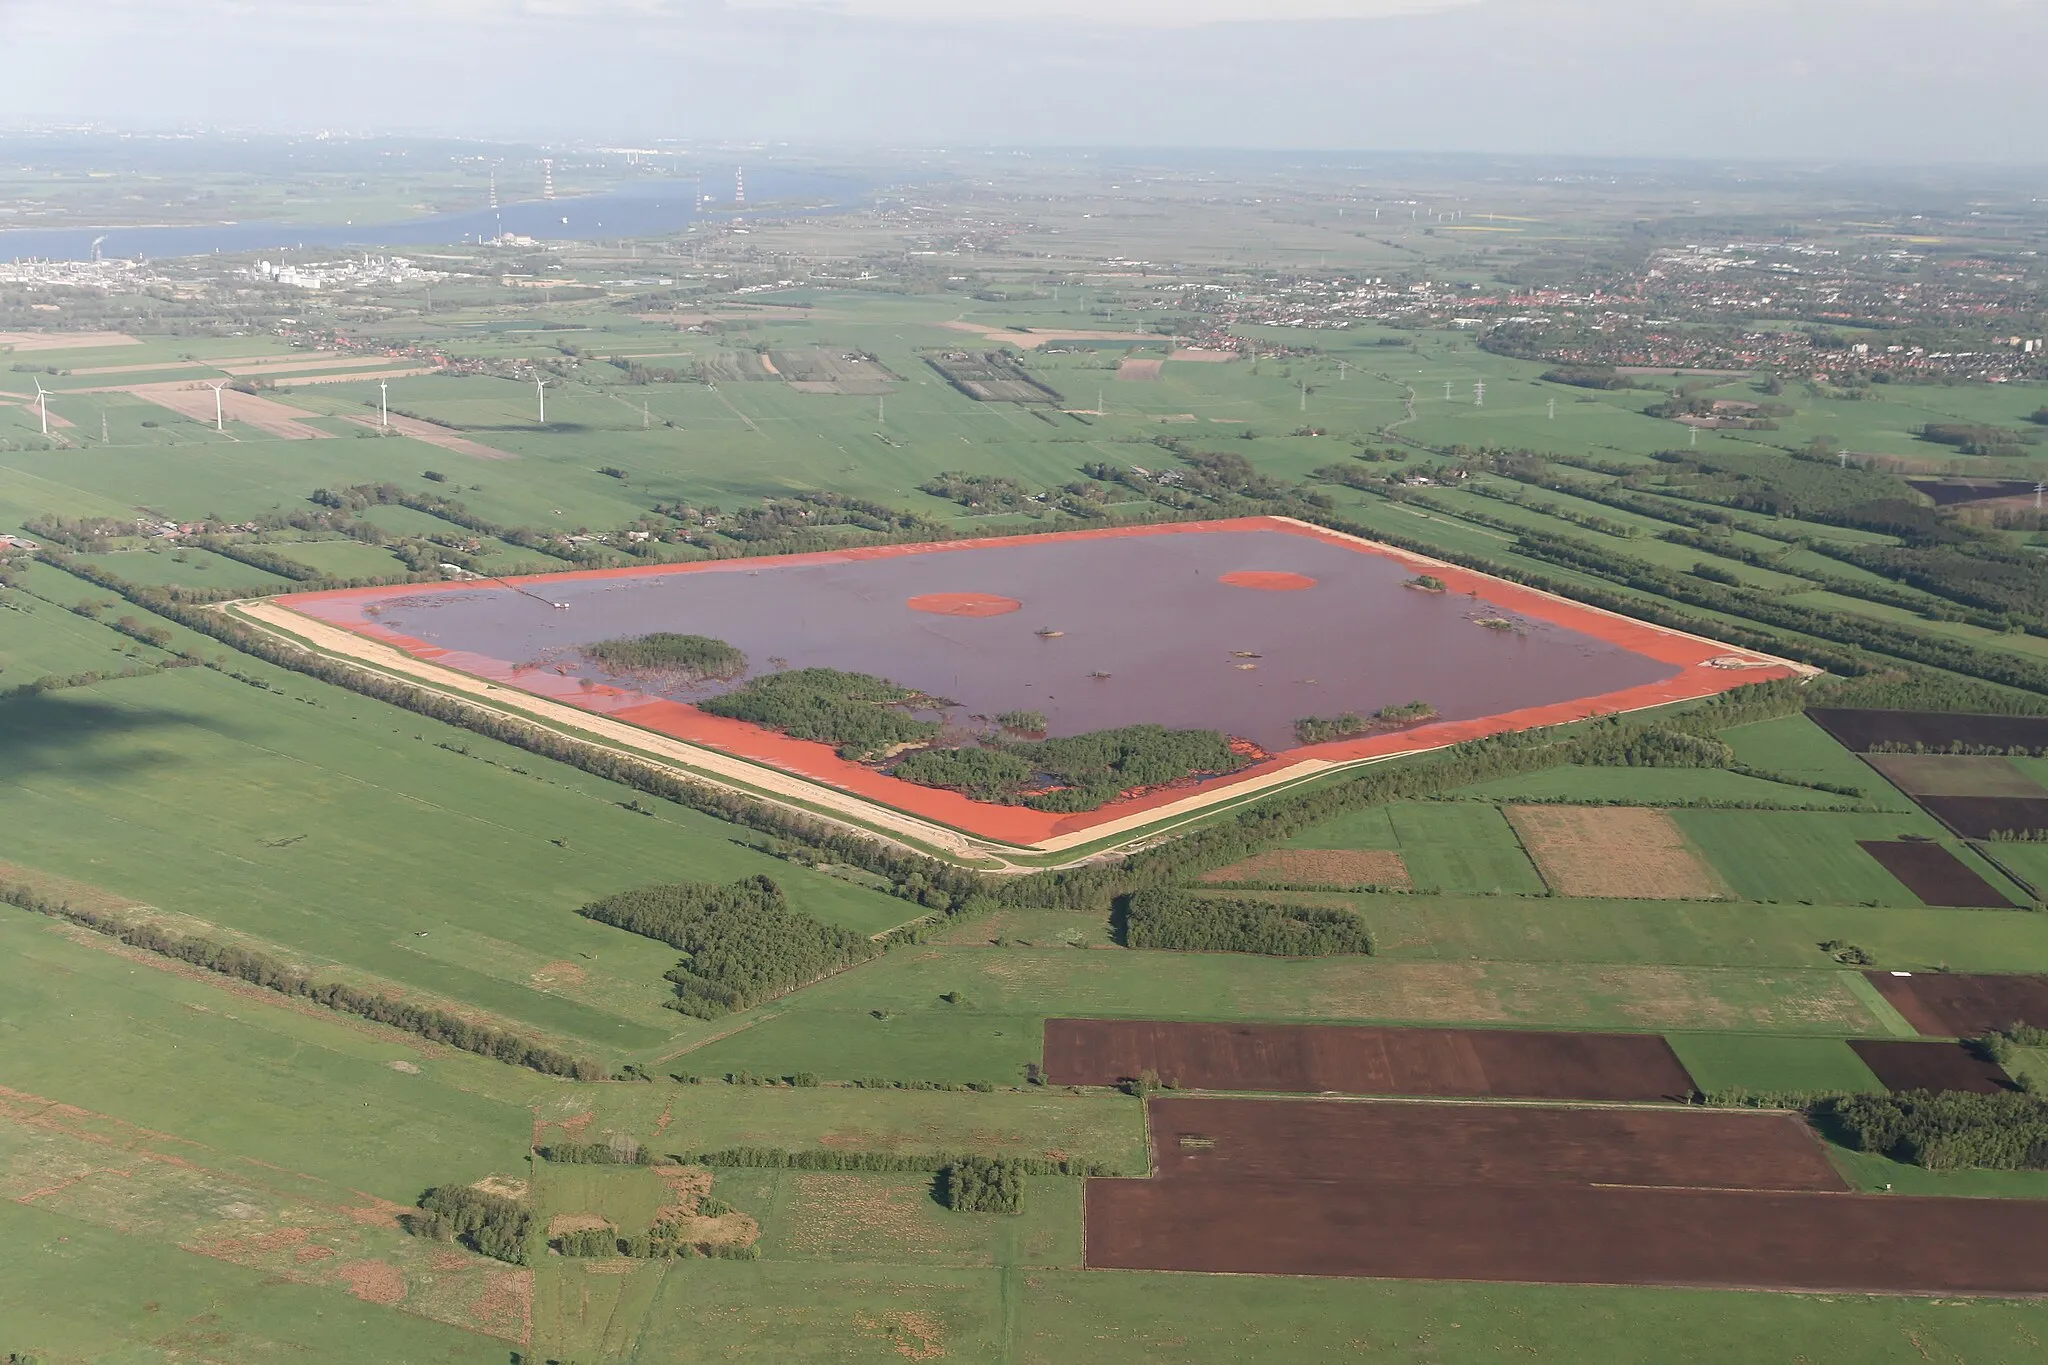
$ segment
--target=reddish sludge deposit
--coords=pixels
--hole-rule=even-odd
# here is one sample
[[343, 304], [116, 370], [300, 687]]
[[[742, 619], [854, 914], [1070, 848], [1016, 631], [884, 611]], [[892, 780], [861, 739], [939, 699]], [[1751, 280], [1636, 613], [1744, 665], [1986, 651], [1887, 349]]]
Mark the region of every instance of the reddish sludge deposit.
[[1021, 610], [1022, 603], [1015, 599], [992, 594], [964, 592], [923, 594], [909, 598], [905, 604], [912, 610], [929, 614], [979, 619], [1009, 614]]
[[[1795, 673], [1791, 666], [1303, 523], [1262, 517], [554, 574], [499, 581], [369, 588], [277, 597], [277, 604], [449, 668], [773, 767], [982, 838], [1036, 845], [1315, 760], [1341, 762], [1438, 747], [1499, 733], [1696, 698]], [[581, 644], [658, 630], [725, 639], [748, 655], [750, 677], [778, 668], [824, 667], [869, 673], [959, 704], [956, 718], [1027, 709], [1045, 714], [1052, 737], [1140, 723], [1221, 730], [1270, 755], [1233, 774], [1123, 800], [1089, 813], [1056, 814], [974, 801], [957, 793], [914, 785], [839, 758], [831, 747], [705, 714], [689, 703], [721, 687], [659, 689], [608, 675], [576, 654]], [[1295, 720], [1396, 706], [1426, 700], [1437, 714], [1430, 723], [1304, 748], [1292, 737]], [[1224, 580], [1247, 572], [1310, 583], [1281, 591], [1247, 591]], [[1420, 570], [1445, 580], [1442, 593], [1407, 592], [1401, 585]]]
[[1218, 580], [1225, 585], [1262, 591], [1303, 591], [1317, 586], [1317, 580], [1299, 573], [1261, 570], [1240, 570], [1222, 574]]

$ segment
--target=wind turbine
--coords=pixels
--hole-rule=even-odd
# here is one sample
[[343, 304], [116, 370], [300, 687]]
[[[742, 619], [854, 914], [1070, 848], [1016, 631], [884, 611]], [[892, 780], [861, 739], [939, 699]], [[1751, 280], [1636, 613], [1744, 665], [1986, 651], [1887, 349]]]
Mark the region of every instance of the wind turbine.
[[35, 382], [40, 413], [41, 434], [47, 437], [48, 431], [47, 393], [40, 384], [38, 378]]
[[216, 422], [217, 430], [224, 431], [224, 418], [222, 390], [229, 381], [224, 380], [208, 385], [214, 390], [216, 397]]
[[536, 387], [539, 406], [539, 424], [545, 426], [545, 391], [544, 378], [536, 377]]
[[388, 429], [388, 382], [380, 379], [379, 383], [380, 391], [380, 426]]

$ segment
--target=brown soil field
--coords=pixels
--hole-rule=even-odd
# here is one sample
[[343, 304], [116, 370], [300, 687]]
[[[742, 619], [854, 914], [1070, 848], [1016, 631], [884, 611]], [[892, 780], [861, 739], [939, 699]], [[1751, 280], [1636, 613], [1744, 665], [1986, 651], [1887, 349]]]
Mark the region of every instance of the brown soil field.
[[1412, 887], [1412, 880], [1398, 852], [1382, 851], [1284, 849], [1265, 852], [1203, 875], [1200, 881], [1213, 884], [1251, 883], [1317, 887], [1345, 887], [1374, 886], [1400, 888]]
[[1922, 1293], [2029, 1294], [2048, 1292], [2048, 1201], [1528, 1184], [1523, 1186], [1330, 1184], [1301, 1182], [1109, 1179], [1086, 1183], [1086, 1263], [1088, 1267], [1565, 1284], [1619, 1284]]
[[1504, 810], [1548, 885], [1561, 896], [1645, 899], [1713, 899], [1731, 895], [1724, 883], [1688, 844], [1678, 827], [1665, 811], [1619, 807], [1543, 806], [1509, 806]]
[[1121, 361], [1115, 374], [1116, 379], [1124, 381], [1147, 382], [1157, 381], [1161, 377], [1164, 361], [1156, 358], [1148, 359], [1133, 357], [1127, 357]]
[[[224, 388], [220, 393], [220, 408], [226, 420], [251, 426], [270, 436], [285, 439], [332, 439], [334, 434], [304, 424], [310, 413], [273, 400]], [[110, 391], [126, 392], [209, 426], [216, 416], [215, 393], [211, 385], [181, 381], [118, 386]], [[72, 392], [95, 392], [103, 390], [87, 389]]]
[[[457, 453], [487, 460], [502, 460], [518, 458], [513, 454], [493, 448], [471, 440], [452, 430], [425, 421], [393, 415], [388, 419], [391, 428], [417, 440]], [[346, 419], [373, 428], [378, 425], [377, 419], [369, 417], [351, 417]]]
[[1922, 745], [1937, 751], [1955, 744], [2004, 750], [2017, 747], [2036, 751], [2048, 746], [2048, 717], [2042, 717], [1833, 708], [1811, 708], [1806, 714], [1847, 748], [1862, 753], [1879, 744]]
[[1508, 1030], [1228, 1024], [1054, 1018], [1045, 1022], [1045, 1069], [1052, 1084], [1109, 1085], [1150, 1072], [1177, 1088], [1249, 1091], [1632, 1101], [1656, 1101], [1690, 1096], [1694, 1081], [1662, 1037], [1650, 1034], [1604, 1034]]
[[10, 349], [19, 352], [62, 350], [134, 345], [140, 344], [137, 338], [118, 332], [81, 332], [47, 333], [12, 331], [0, 331], [0, 350]]
[[2017, 1089], [1999, 1065], [1981, 1057], [1962, 1043], [1858, 1039], [1849, 1044], [1883, 1085], [1893, 1092], [1921, 1090], [1994, 1094]]
[[277, 388], [289, 388], [302, 386], [404, 378], [439, 373], [438, 366], [411, 366], [407, 367], [319, 374], [291, 375], [280, 375], [272, 381]]
[[1865, 974], [1881, 995], [1924, 1035], [1964, 1038], [2006, 1028], [2016, 1022], [2048, 1029], [2048, 975], [1919, 973], [1903, 975], [1877, 970]]
[[991, 326], [960, 320], [954, 320], [937, 324], [949, 330], [979, 335], [991, 342], [1016, 346], [1025, 350], [1035, 349], [1057, 340], [1160, 342], [1166, 339], [1157, 334], [1120, 331], [1062, 328], [1032, 328], [1020, 331], [998, 326]]
[[2048, 792], [2003, 756], [1891, 754], [1865, 754], [1863, 759], [1901, 790], [1913, 796], [2018, 797], [2048, 797]]
[[1152, 1099], [1148, 1108], [1155, 1180], [1281, 1181], [1503, 1185], [1547, 1184], [1824, 1191], [1847, 1190], [1809, 1126], [1792, 1115], [1715, 1110], [1545, 1108], [1525, 1105], [1445, 1104], [1363, 1101], [1161, 1098]]
[[2035, 798], [1948, 796], [1922, 796], [1914, 798], [1921, 807], [1956, 833], [1966, 838], [1988, 839], [1998, 832], [2022, 833], [2048, 830], [2048, 796]]
[[1940, 844], [1914, 841], [1864, 841], [1858, 841], [1860, 846], [1925, 903], [1931, 906], [2013, 909], [2012, 901]]

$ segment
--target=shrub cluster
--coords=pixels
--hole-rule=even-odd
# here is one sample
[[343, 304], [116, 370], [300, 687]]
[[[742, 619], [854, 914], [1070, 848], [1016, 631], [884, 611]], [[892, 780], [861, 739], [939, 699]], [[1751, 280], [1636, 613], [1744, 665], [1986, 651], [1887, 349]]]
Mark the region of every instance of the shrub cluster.
[[687, 955], [667, 976], [678, 992], [670, 1007], [706, 1019], [755, 1005], [879, 953], [880, 947], [857, 933], [829, 926], [790, 907], [778, 884], [764, 875], [729, 884], [687, 883], [650, 886], [619, 893], [580, 908], [583, 916], [665, 942]]
[[410, 1233], [439, 1241], [457, 1240], [480, 1254], [520, 1266], [527, 1262], [527, 1243], [533, 1227], [533, 1214], [519, 1201], [463, 1186], [439, 1186], [425, 1191], [418, 1201], [418, 1212], [404, 1215], [403, 1222]]
[[965, 1155], [944, 1167], [940, 1174], [940, 1191], [943, 1202], [957, 1212], [1017, 1214], [1022, 1212], [1025, 1172], [1017, 1159]]
[[1135, 892], [1125, 900], [1124, 938], [1128, 947], [1197, 951], [1236, 952], [1295, 957], [1372, 953], [1371, 936], [1355, 915], [1340, 909], [1203, 896], [1180, 888], [1156, 887]]
[[690, 681], [729, 680], [744, 674], [748, 664], [746, 655], [734, 646], [711, 637], [657, 631], [644, 635], [600, 641], [579, 647], [581, 655], [618, 675], [672, 674]]
[[1223, 734], [1209, 730], [1176, 730], [1148, 723], [1063, 738], [990, 744], [975, 748], [923, 750], [897, 763], [892, 775], [918, 784], [959, 790], [980, 800], [1019, 804], [1046, 811], [1074, 812], [1094, 810], [1130, 790], [1169, 784], [1195, 775], [1228, 772], [1244, 763]]
[[596, 1063], [541, 1045], [504, 1030], [476, 1024], [443, 1010], [392, 999], [337, 982], [317, 982], [289, 964], [263, 953], [172, 932], [154, 925], [132, 924], [102, 913], [47, 901], [24, 887], [0, 886], [0, 899], [28, 910], [68, 920], [133, 946], [411, 1033], [433, 1041], [548, 1074], [588, 1081], [603, 1080], [605, 1073]]

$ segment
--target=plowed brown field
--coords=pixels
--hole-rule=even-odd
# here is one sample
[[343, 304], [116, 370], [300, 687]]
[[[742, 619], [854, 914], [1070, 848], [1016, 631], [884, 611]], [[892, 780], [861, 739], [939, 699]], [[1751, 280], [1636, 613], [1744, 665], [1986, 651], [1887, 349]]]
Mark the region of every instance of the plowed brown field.
[[1150, 1073], [1166, 1084], [1185, 1089], [1638, 1101], [1682, 1099], [1694, 1091], [1692, 1079], [1663, 1038], [1650, 1034], [1603, 1034], [1508, 1030], [1230, 1024], [1054, 1018], [1046, 1021], [1045, 1069], [1053, 1084], [1109, 1085]]
[[1870, 972], [1865, 975], [1876, 988], [1921, 1033], [1933, 1036], [1971, 1037], [2019, 1023], [2048, 1029], [2048, 975], [1982, 975], [1939, 973], [1899, 975], [1889, 972]]

